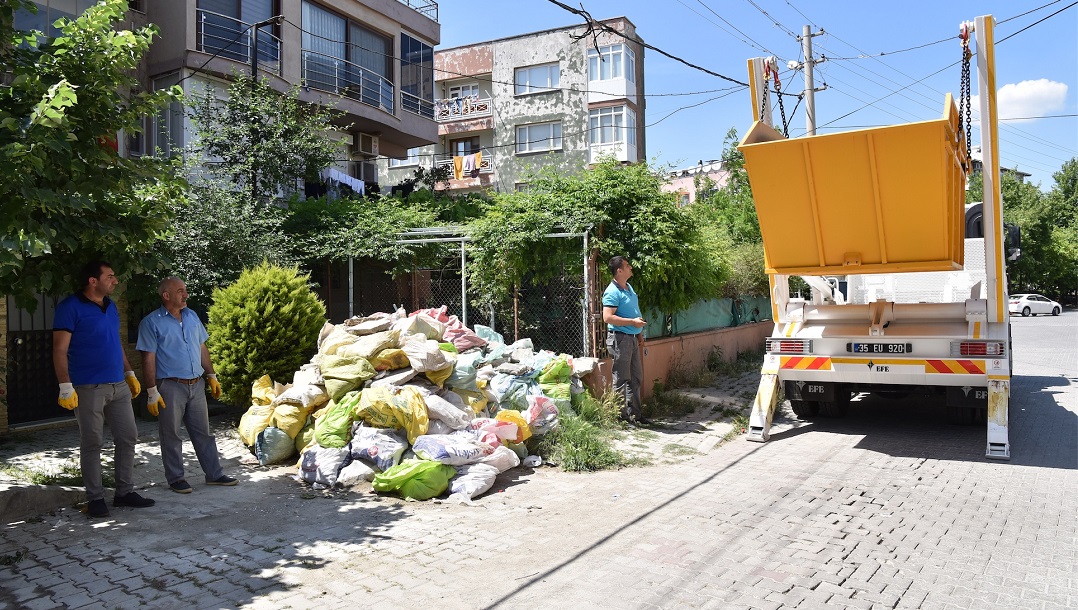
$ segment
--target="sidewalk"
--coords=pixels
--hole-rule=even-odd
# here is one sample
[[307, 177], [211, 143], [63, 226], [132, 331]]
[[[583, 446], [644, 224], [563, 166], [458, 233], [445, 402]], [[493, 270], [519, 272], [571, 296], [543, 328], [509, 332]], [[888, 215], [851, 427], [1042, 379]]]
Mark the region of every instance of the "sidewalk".
[[[730, 422], [721, 415], [724, 408], [740, 407], [746, 415], [760, 374], [752, 371], [736, 378], [721, 379], [716, 387], [687, 390], [683, 393], [701, 405], [694, 414], [657, 420], [652, 428], [628, 428], [614, 446], [635, 463], [672, 464], [709, 452], [732, 433], [737, 434]], [[65, 468], [77, 470], [79, 463], [79, 441], [77, 424], [72, 420], [69, 425], [28, 431], [15, 431], [6, 438], [0, 438], [0, 462], [38, 472], [59, 473]], [[226, 473], [239, 478], [241, 483], [234, 495], [262, 494], [266, 490], [257, 490], [247, 483], [252, 480], [280, 479], [288, 481], [295, 470], [292, 462], [263, 468], [238, 438], [235, 426], [242, 411], [231, 408], [218, 409], [210, 421]], [[0, 470], [0, 523], [9, 523], [86, 502], [83, 485], [36, 485], [17, 480]], [[167, 487], [161, 460], [156, 420], [136, 418], [138, 433], [135, 460], [135, 489], [160, 500]], [[182, 431], [186, 477], [197, 489], [202, 482], [202, 474], [186, 431]], [[102, 451], [103, 473], [110, 476], [113, 448], [110, 435], [106, 433], [106, 444]], [[112, 491], [107, 489], [105, 498], [111, 507]], [[163, 496], [172, 499], [175, 494]]]

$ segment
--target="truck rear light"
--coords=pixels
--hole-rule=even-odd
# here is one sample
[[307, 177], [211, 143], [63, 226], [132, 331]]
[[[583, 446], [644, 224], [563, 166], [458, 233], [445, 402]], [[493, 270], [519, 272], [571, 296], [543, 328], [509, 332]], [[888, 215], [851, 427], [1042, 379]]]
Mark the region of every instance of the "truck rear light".
[[808, 354], [812, 352], [812, 341], [801, 339], [767, 339], [765, 343], [767, 353], [798, 354]]
[[1005, 344], [1001, 341], [967, 341], [965, 342], [956, 342], [951, 344], [951, 356], [1003, 356], [1005, 349]]

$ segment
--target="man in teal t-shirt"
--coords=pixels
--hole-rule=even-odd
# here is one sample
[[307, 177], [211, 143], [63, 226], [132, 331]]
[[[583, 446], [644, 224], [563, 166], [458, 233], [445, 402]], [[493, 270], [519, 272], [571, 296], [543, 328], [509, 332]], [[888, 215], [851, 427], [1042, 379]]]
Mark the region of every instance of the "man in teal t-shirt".
[[602, 299], [603, 309], [603, 320], [608, 326], [606, 344], [613, 361], [613, 383], [615, 391], [623, 396], [623, 405], [620, 415], [623, 420], [633, 423], [650, 424], [643, 416], [641, 410], [642, 358], [639, 349], [643, 342], [643, 327], [647, 324], [642, 317], [636, 293], [628, 282], [632, 274], [632, 266], [623, 256], [614, 256], [608, 263], [613, 279], [604, 292]]

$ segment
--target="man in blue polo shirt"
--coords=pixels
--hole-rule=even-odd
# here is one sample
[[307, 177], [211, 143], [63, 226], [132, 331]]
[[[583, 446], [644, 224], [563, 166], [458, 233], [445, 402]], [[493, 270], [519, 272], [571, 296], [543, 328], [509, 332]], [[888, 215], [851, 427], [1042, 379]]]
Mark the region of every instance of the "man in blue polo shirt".
[[167, 482], [172, 491], [185, 494], [192, 492], [192, 486], [185, 480], [182, 453], [182, 439], [179, 434], [181, 423], [186, 428], [208, 485], [235, 486], [238, 480], [224, 474], [214, 436], [210, 431], [206, 395], [207, 382], [214, 399], [219, 398], [221, 391], [205, 342], [209, 337], [197, 314], [186, 307], [188, 294], [185, 283], [177, 277], [170, 277], [160, 282], [158, 290], [163, 305], [145, 317], [140, 324], [136, 348], [142, 353], [144, 377], [156, 384], [147, 388], [148, 408], [151, 414], [158, 417], [162, 458]]
[[133, 490], [133, 469], [137, 432], [131, 400], [142, 391], [121, 345], [119, 311], [110, 297], [119, 283], [110, 264], [102, 261], [88, 263], [80, 272], [81, 290], [63, 299], [54, 309], [53, 364], [59, 384], [58, 405], [75, 412], [80, 434], [80, 464], [88, 502], [87, 513], [90, 517], [108, 517], [109, 513], [105, 500], [101, 472], [101, 451], [104, 441], [104, 423], [106, 419], [114, 441], [115, 492], [113, 505], [140, 508], [154, 505], [154, 500], [142, 497]]
[[636, 293], [628, 282], [632, 274], [632, 266], [623, 256], [615, 256], [607, 263], [613, 278], [602, 297], [603, 319], [608, 326], [606, 344], [613, 361], [613, 387], [623, 398], [623, 405], [620, 415], [623, 420], [633, 423], [651, 424], [642, 414], [641, 406], [642, 360], [639, 350], [643, 337], [642, 332], [646, 322], [642, 317]]

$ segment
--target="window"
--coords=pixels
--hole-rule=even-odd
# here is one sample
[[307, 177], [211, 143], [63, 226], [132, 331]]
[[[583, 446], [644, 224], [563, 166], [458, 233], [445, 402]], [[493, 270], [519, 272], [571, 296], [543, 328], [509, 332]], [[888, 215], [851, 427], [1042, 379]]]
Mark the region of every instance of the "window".
[[63, 33], [52, 25], [60, 18], [74, 19], [80, 16], [86, 9], [95, 4], [95, 0], [34, 0], [38, 12], [34, 15], [24, 9], [15, 12], [13, 25], [15, 29], [24, 30], [36, 30], [44, 32], [48, 36], [59, 36]]
[[560, 83], [560, 69], [557, 63], [515, 69], [515, 95], [521, 95], [546, 91], [559, 87]]
[[447, 98], [451, 99], [468, 97], [473, 95], [478, 97], [479, 91], [479, 85], [476, 83], [471, 83], [469, 84], [459, 85], [448, 87], [447, 92]]
[[391, 60], [393, 56], [392, 40], [355, 23], [350, 23], [348, 35], [348, 60], [353, 63], [390, 81], [392, 74], [392, 67]]
[[474, 137], [450, 140], [450, 151], [453, 156], [464, 156], [480, 152], [480, 138], [478, 136]]
[[623, 142], [632, 145], [636, 145], [636, 119], [634, 110], [622, 105], [593, 109], [589, 111], [589, 143], [593, 145], [617, 143]]
[[[153, 120], [154, 125], [153, 134], [153, 150], [147, 151], [167, 158], [179, 153], [184, 143], [184, 116], [182, 102], [174, 101], [161, 109]], [[153, 83], [153, 90], [158, 91], [179, 83], [179, 75], [173, 74], [155, 79]]]
[[389, 167], [391, 168], [419, 165], [419, 147], [414, 148], [407, 149], [407, 159], [399, 159], [389, 158]]
[[433, 106], [434, 94], [434, 73], [433, 47], [402, 32], [401, 37], [401, 91], [418, 99], [407, 100], [401, 103], [404, 109], [428, 118], [433, 118], [434, 114]]
[[148, 153], [146, 145], [148, 138], [152, 133], [152, 129], [146, 128], [150, 121], [149, 117], [143, 117], [139, 124], [140, 130], [127, 132], [127, 153], [129, 157], [135, 157], [144, 155]]
[[619, 44], [599, 47], [598, 52], [593, 48], [588, 50], [589, 66], [589, 81], [607, 80], [619, 78], [626, 78], [631, 82], [635, 82], [635, 53], [625, 45]]
[[[240, 62], [247, 62], [251, 44], [247, 26], [268, 19], [276, 14], [274, 0], [197, 0], [196, 7], [198, 11], [198, 50], [219, 55]], [[258, 33], [259, 55], [260, 61], [277, 61], [279, 57], [278, 41], [275, 35], [279, 34], [277, 26], [267, 25], [260, 28]]]
[[128, 4], [130, 10], [145, 13], [144, 0], [129, 0]]
[[518, 154], [562, 149], [562, 126], [560, 122], [517, 126], [517, 143], [516, 150]]

